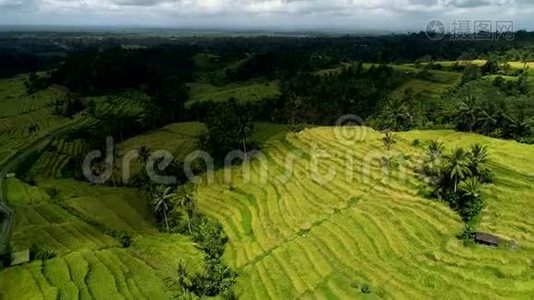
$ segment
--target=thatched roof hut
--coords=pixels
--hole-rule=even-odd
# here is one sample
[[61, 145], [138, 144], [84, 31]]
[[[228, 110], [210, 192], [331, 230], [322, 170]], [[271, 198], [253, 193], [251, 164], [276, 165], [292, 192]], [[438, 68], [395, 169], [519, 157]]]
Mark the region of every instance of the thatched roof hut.
[[475, 232], [475, 237], [474, 239], [477, 243], [489, 246], [497, 247], [500, 243], [500, 238], [498, 237], [487, 233], [477, 232], [476, 234]]

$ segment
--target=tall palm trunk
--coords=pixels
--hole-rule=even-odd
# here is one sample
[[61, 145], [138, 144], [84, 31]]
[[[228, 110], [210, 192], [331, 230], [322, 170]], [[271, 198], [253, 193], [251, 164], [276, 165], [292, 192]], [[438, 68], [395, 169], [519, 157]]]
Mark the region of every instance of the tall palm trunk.
[[247, 137], [243, 136], [242, 140], [244, 152], [245, 154], [245, 160], [249, 159], [248, 158], [246, 143], [246, 138]]
[[164, 219], [166, 224], [167, 232], [171, 231], [170, 230], [167, 217], [167, 213], [165, 209], [164, 212]]
[[192, 234], [191, 219], [190, 215], [191, 214], [187, 213], [188, 225], [188, 229], [191, 236]]

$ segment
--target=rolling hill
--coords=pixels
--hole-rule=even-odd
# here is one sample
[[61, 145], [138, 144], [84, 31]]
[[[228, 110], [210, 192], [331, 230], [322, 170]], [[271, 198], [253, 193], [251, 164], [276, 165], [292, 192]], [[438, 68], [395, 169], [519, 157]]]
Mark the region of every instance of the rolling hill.
[[[56, 257], [45, 261], [35, 260], [30, 263], [12, 267], [0, 272], [0, 299], [71, 299], [75, 298], [88, 299], [92, 298], [103, 299], [169, 299], [181, 293], [173, 283], [178, 262], [185, 261], [188, 272], [195, 272], [202, 269], [202, 255], [189, 238], [176, 234], [159, 233], [153, 223], [152, 216], [142, 195], [136, 190], [124, 188], [98, 187], [73, 180], [48, 180], [40, 182], [39, 186], [31, 186], [16, 179], [10, 179], [8, 183], [8, 195], [9, 203], [15, 211], [15, 218], [11, 243], [14, 251], [21, 251], [36, 245], [41, 249], [52, 252]], [[132, 239], [132, 245], [124, 249], [118, 240], [107, 233], [109, 229], [128, 233]], [[53, 197], [46, 193], [54, 189]]]
[[[384, 152], [381, 139], [383, 135], [370, 129], [352, 128], [352, 136], [363, 138], [346, 141], [336, 139], [336, 128], [313, 128], [299, 133], [280, 134], [264, 143], [264, 160], [258, 158], [246, 165], [251, 170], [249, 181], [241, 167], [233, 168], [230, 182], [224, 180], [224, 171], [217, 171], [214, 183], [198, 185], [197, 195], [201, 209], [223, 223], [230, 240], [225, 256], [240, 273], [238, 293], [242, 299], [294, 298], [325, 299], [375, 296], [387, 298], [492, 298], [496, 297], [529, 298], [534, 294], [534, 247], [532, 215], [534, 167], [533, 146], [451, 131], [417, 131], [397, 134], [398, 142], [391, 153], [407, 162], [392, 170], [386, 181], [380, 162]], [[415, 172], [418, 157], [424, 152], [423, 146], [412, 146], [414, 139], [419, 139], [423, 145], [433, 138], [443, 141], [450, 152], [455, 146], [468, 146], [474, 143], [488, 144], [491, 153], [491, 166], [495, 172], [495, 183], [482, 189], [488, 204], [483, 214], [480, 229], [494, 233], [505, 239], [516, 239], [520, 245], [518, 252], [503, 248], [495, 249], [478, 246], [465, 246], [456, 236], [464, 226], [459, 217], [443, 203], [422, 198], [419, 194], [421, 183]], [[331, 180], [323, 182], [317, 174], [328, 174], [329, 170], [336, 171]], [[262, 160], [267, 165], [268, 175], [262, 182]], [[347, 173], [347, 162], [355, 166]]]

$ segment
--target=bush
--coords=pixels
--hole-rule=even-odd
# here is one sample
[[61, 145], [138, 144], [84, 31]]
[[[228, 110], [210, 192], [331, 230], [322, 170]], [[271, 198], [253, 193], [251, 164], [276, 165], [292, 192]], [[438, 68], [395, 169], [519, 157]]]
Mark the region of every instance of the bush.
[[51, 187], [49, 188], [45, 188], [45, 192], [49, 195], [51, 199], [57, 199], [58, 195], [59, 197], [59, 192], [57, 188], [55, 187]]
[[361, 292], [365, 294], [369, 294], [371, 293], [371, 289], [369, 285], [368, 284], [364, 284], [361, 288]]
[[461, 198], [461, 204], [459, 208], [459, 212], [461, 216], [464, 221], [469, 222], [479, 215], [484, 208], [485, 204], [482, 198], [478, 197], [463, 195]]
[[192, 280], [192, 289], [195, 294], [201, 296], [203, 295], [211, 297], [221, 294], [227, 293], [231, 291], [236, 281], [237, 275], [226, 263], [219, 259], [206, 259], [206, 268], [204, 272], [195, 274]]
[[119, 239], [119, 241], [124, 248], [127, 248], [131, 246], [132, 240], [130, 236], [126, 233], [122, 232], [124, 233], [121, 233], [118, 239]]
[[478, 176], [479, 181], [483, 184], [489, 184], [494, 182], [494, 175], [492, 171], [489, 169], [485, 168], [481, 170], [479, 175]]
[[475, 235], [474, 229], [472, 225], [468, 223], [468, 224], [465, 225], [463, 230], [456, 237], [464, 241], [464, 244], [467, 244], [474, 239], [474, 235]]
[[47, 250], [40, 247], [35, 244], [33, 244], [30, 249], [30, 260], [32, 261], [37, 260], [41, 260], [43, 261], [51, 259], [57, 257], [56, 253], [50, 250]]
[[220, 223], [206, 219], [204, 218], [198, 226], [195, 226], [195, 228], [199, 228], [194, 232], [193, 240], [197, 243], [199, 248], [204, 251], [209, 259], [217, 259], [221, 257], [224, 252], [225, 246], [228, 240], [227, 236], [224, 234], [222, 226]]

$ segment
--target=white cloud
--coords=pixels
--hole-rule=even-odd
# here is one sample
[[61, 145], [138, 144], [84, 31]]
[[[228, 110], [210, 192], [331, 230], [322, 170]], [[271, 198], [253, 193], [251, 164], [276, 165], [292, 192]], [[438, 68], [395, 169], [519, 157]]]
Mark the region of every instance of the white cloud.
[[253, 25], [264, 26], [280, 24], [290, 26], [294, 24], [303, 27], [317, 27], [330, 25], [334, 27], [362, 25], [370, 28], [407, 29], [424, 28], [424, 20], [454, 18], [455, 16], [468, 17], [472, 19], [483, 18], [487, 19], [516, 18], [526, 23], [534, 23], [528, 17], [534, 6], [526, 0], [0, 0], [0, 22], [7, 23], [11, 20], [21, 23], [51, 23], [82, 24], [89, 23], [141, 25], [151, 24], [158, 25], [179, 25], [183, 24], [213, 26]]

